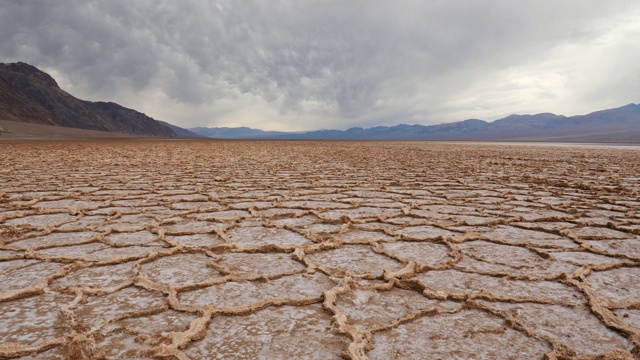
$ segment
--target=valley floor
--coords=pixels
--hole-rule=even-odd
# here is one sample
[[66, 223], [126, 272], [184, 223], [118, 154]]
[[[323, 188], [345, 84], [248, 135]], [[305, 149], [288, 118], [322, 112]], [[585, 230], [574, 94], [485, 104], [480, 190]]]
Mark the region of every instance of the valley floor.
[[3, 120], [0, 120], [0, 140], [67, 140], [90, 139], [126, 139], [153, 138], [151, 137], [132, 134], [128, 134], [73, 128], [59, 126], [55, 126]]
[[481, 358], [504, 359], [582, 358], [633, 359], [640, 354], [640, 151], [639, 147], [575, 146], [536, 146], [527, 144], [395, 142], [160, 141], [1, 141], [0, 147], [0, 358], [57, 359], [175, 358], [180, 359], [328, 359], [345, 357], [356, 359]]

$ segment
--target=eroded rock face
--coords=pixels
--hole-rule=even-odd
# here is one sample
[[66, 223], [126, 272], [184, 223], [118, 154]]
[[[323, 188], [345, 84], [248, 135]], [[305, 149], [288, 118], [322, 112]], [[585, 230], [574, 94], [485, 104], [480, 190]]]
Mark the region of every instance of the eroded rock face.
[[5, 142], [0, 156], [0, 358], [48, 359], [197, 358], [331, 359], [484, 358], [567, 358], [632, 359], [640, 345], [640, 152], [637, 148], [559, 147], [484, 144], [269, 142], [152, 142]]

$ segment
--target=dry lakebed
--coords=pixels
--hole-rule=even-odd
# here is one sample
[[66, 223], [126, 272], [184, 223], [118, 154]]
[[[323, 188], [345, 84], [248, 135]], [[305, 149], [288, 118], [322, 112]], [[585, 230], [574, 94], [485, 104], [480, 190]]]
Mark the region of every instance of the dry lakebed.
[[559, 359], [640, 359], [640, 147], [628, 146], [422, 142], [98, 140], [90, 141], [0, 141], [0, 359]]

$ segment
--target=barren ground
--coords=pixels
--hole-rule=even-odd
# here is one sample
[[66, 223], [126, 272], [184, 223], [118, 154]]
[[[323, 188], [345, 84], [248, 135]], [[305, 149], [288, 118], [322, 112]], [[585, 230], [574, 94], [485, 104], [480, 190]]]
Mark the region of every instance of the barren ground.
[[4, 120], [0, 120], [0, 140], [27, 140], [44, 139], [48, 140], [63, 139], [130, 139], [153, 138], [149, 136], [89, 130], [59, 126], [55, 126]]
[[8, 141], [0, 143], [0, 358], [59, 359], [229, 359], [328, 359], [344, 357], [358, 359], [566, 359], [638, 359], [640, 354], [640, 148], [616, 148], [408, 142], [307, 142], [123, 141]]

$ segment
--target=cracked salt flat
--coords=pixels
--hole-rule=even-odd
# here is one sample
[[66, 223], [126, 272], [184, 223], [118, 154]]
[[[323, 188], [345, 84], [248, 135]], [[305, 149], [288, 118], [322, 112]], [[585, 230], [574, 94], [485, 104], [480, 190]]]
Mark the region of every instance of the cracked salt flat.
[[361, 245], [345, 245], [340, 248], [329, 250], [323, 252], [310, 254], [307, 257], [311, 262], [322, 268], [326, 268], [329, 273], [353, 274], [354, 276], [371, 277], [375, 278], [381, 276], [384, 270], [401, 270], [402, 264], [384, 255], [375, 253], [369, 246]]
[[[637, 148], [563, 148], [484, 144], [428, 143], [218, 142], [213, 141], [15, 142], [0, 143], [0, 325], [0, 358], [49, 359], [349, 358], [353, 359], [466, 358], [522, 359], [567, 358], [630, 359], [636, 357], [640, 337], [639, 286], [640, 252], [639, 152]], [[162, 154], [169, 152], [182, 161], [168, 163]]]
[[10, 247], [20, 249], [27, 249], [31, 248], [35, 249], [60, 246], [64, 244], [66, 245], [79, 244], [87, 242], [100, 234], [97, 232], [62, 232], [58, 233], [53, 233], [37, 237], [34, 237], [23, 240], [12, 242]]
[[426, 310], [446, 310], [457, 305], [453, 302], [443, 302], [436, 300], [429, 299], [418, 292], [394, 288], [387, 290], [374, 289], [358, 289], [338, 297], [336, 304], [337, 308], [347, 315], [348, 323], [368, 329], [389, 327], [399, 320], [412, 314], [422, 312]]
[[41, 294], [43, 295], [34, 296], [23, 299], [18, 299], [0, 303], [0, 340], [2, 344], [13, 343], [22, 345], [37, 346], [60, 337], [64, 334], [64, 319], [62, 314], [59, 310], [59, 304], [69, 300], [73, 297], [54, 294]]
[[140, 273], [155, 282], [162, 284], [176, 286], [186, 286], [203, 282], [220, 276], [220, 272], [208, 266], [210, 258], [203, 254], [190, 254], [178, 254], [156, 258], [152, 261], [147, 263], [143, 263], [140, 268]]
[[225, 272], [232, 273], [241, 273], [271, 276], [269, 275], [286, 274], [294, 272], [298, 272], [305, 269], [305, 266], [292, 258], [292, 256], [286, 253], [249, 253], [238, 252], [234, 253], [228, 253], [222, 254], [212, 259], [219, 266], [223, 268]]
[[608, 328], [586, 307], [567, 307], [559, 305], [496, 303], [488, 304], [482, 303], [488, 307], [500, 311], [504, 314], [513, 318], [538, 336], [547, 337], [558, 345], [572, 349], [578, 356], [599, 354], [616, 349], [631, 351], [633, 343], [613, 330]]
[[374, 348], [370, 353], [370, 359], [416, 359], [427, 358], [436, 359], [440, 358], [453, 359], [542, 359], [546, 353], [550, 352], [551, 348], [544, 340], [531, 337], [506, 325], [504, 320], [494, 315], [474, 309], [468, 309], [450, 314], [446, 312], [435, 316], [423, 316], [413, 321], [402, 324], [397, 327], [385, 332], [375, 333], [373, 339]]
[[388, 251], [388, 252], [405, 261], [412, 261], [429, 266], [435, 267], [448, 260], [454, 260], [450, 255], [450, 249], [445, 244], [425, 242], [392, 242], [381, 244], [382, 248]]
[[348, 343], [347, 337], [336, 333], [332, 328], [330, 316], [321, 306], [317, 305], [289, 306], [265, 309], [256, 313], [238, 318], [234, 316], [220, 316], [212, 320], [209, 326], [208, 336], [204, 339], [194, 343], [184, 351], [192, 358], [226, 359], [230, 358], [249, 359], [315, 359], [340, 358], [341, 354]]
[[308, 298], [321, 299], [323, 292], [333, 287], [334, 283], [325, 275], [320, 272], [310, 276], [305, 274], [296, 274], [271, 280], [258, 279], [251, 281], [231, 281], [208, 287], [182, 293], [180, 297], [181, 304], [196, 307], [203, 307], [207, 305], [212, 305], [219, 308], [234, 307], [250, 307], [254, 305], [269, 301], [280, 302], [288, 299], [292, 301], [301, 300], [304, 304]]

